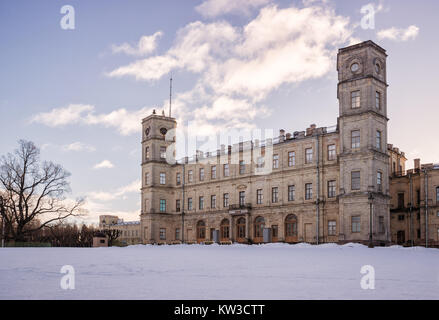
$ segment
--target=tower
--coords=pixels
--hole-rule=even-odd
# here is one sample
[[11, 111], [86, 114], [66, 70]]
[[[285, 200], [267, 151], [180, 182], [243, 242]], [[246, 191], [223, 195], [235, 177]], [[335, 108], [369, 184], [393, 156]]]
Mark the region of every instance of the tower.
[[339, 100], [339, 113], [338, 124], [340, 135], [340, 241], [369, 241], [372, 234], [373, 242], [386, 242], [390, 240], [389, 191], [388, 157], [387, 152], [387, 98], [386, 63], [387, 55], [385, 50], [370, 40], [362, 43], [348, 47], [339, 50], [337, 60], [338, 79], [339, 79], [337, 96]]
[[142, 228], [141, 233], [144, 242], [154, 241], [159, 238], [159, 231], [157, 223], [161, 218], [170, 214], [173, 194], [172, 189], [175, 185], [174, 180], [171, 176], [173, 172], [173, 165], [167, 162], [167, 157], [172, 156], [173, 148], [169, 147], [175, 142], [175, 138], [169, 138], [176, 135], [170, 134], [170, 131], [176, 128], [176, 119], [162, 115], [157, 115], [155, 112], [142, 120], [142, 178], [141, 201], [141, 224]]

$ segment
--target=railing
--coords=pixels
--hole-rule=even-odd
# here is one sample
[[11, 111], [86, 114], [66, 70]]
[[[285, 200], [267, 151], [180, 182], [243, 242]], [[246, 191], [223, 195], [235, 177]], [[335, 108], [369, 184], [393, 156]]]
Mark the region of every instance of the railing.
[[235, 204], [229, 205], [229, 210], [234, 210], [245, 209], [249, 209], [251, 208], [251, 204], [250, 203], [247, 203], [243, 204]]

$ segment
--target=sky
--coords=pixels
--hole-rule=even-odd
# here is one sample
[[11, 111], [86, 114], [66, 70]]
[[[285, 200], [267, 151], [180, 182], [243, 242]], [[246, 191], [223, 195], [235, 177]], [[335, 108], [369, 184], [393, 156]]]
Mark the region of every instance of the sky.
[[[336, 53], [339, 48], [367, 40], [372, 40], [387, 50], [389, 141], [406, 153], [410, 169], [414, 158], [421, 158], [422, 163], [439, 163], [439, 151], [435, 137], [437, 120], [439, 113], [436, 99], [439, 44], [437, 40], [439, 3], [434, 0], [411, 1], [407, 0], [358, 1], [346, 0], [164, 0], [160, 1], [124, 0], [47, 0], [31, 1], [0, 0], [0, 156], [13, 151], [19, 139], [32, 140], [41, 150], [41, 158], [58, 163], [70, 172], [71, 198], [86, 197], [89, 213], [84, 221], [95, 222], [100, 214], [116, 214], [126, 221], [139, 219], [140, 207], [141, 120], [154, 110], [168, 114], [169, 94], [169, 78], [173, 78], [172, 116], [203, 138], [234, 130], [270, 130], [303, 131], [313, 122], [319, 126], [336, 125], [338, 115]], [[217, 149], [207, 144], [196, 146], [205, 151]], [[370, 20], [370, 7], [375, 14]]]

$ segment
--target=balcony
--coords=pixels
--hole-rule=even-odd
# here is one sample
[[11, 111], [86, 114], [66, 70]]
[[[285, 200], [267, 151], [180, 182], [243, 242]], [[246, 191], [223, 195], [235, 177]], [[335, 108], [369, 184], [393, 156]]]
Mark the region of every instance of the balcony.
[[229, 213], [232, 215], [239, 215], [248, 213], [251, 208], [251, 204], [250, 203], [247, 203], [243, 204], [235, 204], [229, 205]]

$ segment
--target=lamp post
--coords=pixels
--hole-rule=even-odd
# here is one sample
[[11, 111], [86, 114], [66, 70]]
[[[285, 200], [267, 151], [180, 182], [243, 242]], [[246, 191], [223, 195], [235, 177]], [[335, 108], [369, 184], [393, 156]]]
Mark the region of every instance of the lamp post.
[[373, 210], [373, 200], [374, 198], [372, 192], [369, 192], [369, 198], [368, 196], [370, 208], [369, 226], [369, 242], [368, 246], [369, 248], [373, 248], [374, 247], [373, 244], [372, 232], [373, 232], [372, 228]]

